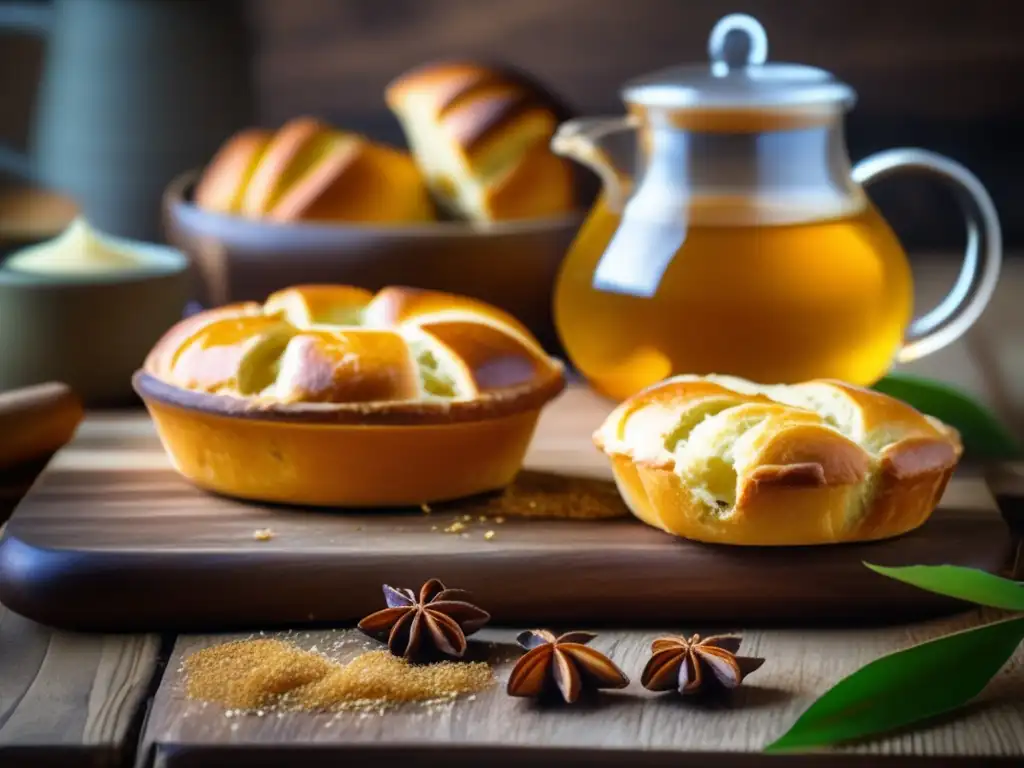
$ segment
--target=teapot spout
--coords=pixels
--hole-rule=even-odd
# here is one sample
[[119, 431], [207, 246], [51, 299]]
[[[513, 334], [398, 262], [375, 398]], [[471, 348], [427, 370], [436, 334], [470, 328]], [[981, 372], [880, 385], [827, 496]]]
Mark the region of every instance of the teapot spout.
[[633, 115], [614, 117], [579, 118], [562, 123], [553, 135], [550, 145], [553, 152], [576, 161], [594, 171], [602, 182], [606, 202], [612, 209], [620, 209], [624, 204], [631, 181], [630, 174], [624, 171], [613, 161], [608, 149], [603, 143], [609, 136], [637, 128], [637, 121]]

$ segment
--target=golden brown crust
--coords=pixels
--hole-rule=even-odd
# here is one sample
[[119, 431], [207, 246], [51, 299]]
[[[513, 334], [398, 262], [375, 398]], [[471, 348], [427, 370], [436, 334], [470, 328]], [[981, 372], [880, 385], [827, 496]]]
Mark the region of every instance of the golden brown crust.
[[433, 206], [421, 175], [409, 154], [350, 135], [337, 137], [327, 154], [286, 192], [268, 213], [267, 218], [274, 221], [335, 221], [340, 220], [379, 223], [429, 221], [435, 219]]
[[302, 156], [315, 153], [318, 149], [313, 145], [325, 137], [326, 126], [316, 118], [300, 117], [290, 121], [273, 134], [247, 186], [241, 202], [241, 213], [258, 218], [271, 209], [285, 189], [287, 174], [298, 175], [297, 167], [301, 160], [308, 160]]
[[422, 66], [396, 79], [386, 90], [386, 101], [400, 121], [433, 193], [444, 206], [460, 217], [488, 221], [550, 216], [572, 212], [576, 203], [575, 184], [570, 163], [550, 151], [550, 138], [567, 111], [552, 95], [518, 72], [467, 62], [450, 62]]
[[889, 474], [896, 480], [904, 480], [943, 471], [957, 462], [960, 451], [959, 446], [951, 441], [938, 440], [926, 437], [912, 437], [893, 444], [882, 453], [882, 471]]
[[435, 219], [434, 210], [424, 181], [410, 154], [334, 128], [315, 118], [302, 116], [292, 120], [273, 132], [250, 128], [229, 139], [203, 173], [195, 193], [196, 204], [205, 209], [280, 222], [315, 221], [346, 221], [372, 223], [418, 222]]
[[151, 350], [143, 364], [144, 369], [160, 377], [169, 375], [179, 353], [185, 342], [211, 323], [223, 319], [259, 315], [262, 311], [261, 306], [254, 302], [241, 302], [220, 307], [195, 314], [177, 323], [164, 333]]
[[[179, 323], [156, 344], [135, 384], [148, 396], [217, 413], [294, 421], [341, 423], [438, 423], [507, 415], [543, 405], [565, 387], [562, 369], [519, 324], [497, 309], [467, 298], [391, 287], [376, 295], [352, 286], [308, 286], [288, 289], [272, 295], [264, 305], [237, 305], [199, 314]], [[378, 307], [376, 323], [364, 323], [367, 310]]]
[[527, 327], [510, 314], [494, 306], [473, 298], [442, 292], [408, 287], [391, 286], [381, 289], [367, 304], [363, 323], [373, 327], [389, 327], [406, 323], [414, 323], [429, 318], [435, 319], [456, 317], [462, 314], [472, 315], [476, 322], [492, 323], [512, 331], [539, 347]]
[[[859, 446], [826, 426], [807, 424], [787, 427], [780, 423], [779, 430], [768, 446], [757, 455], [758, 466], [749, 475], [759, 485], [779, 484], [794, 487], [800, 477], [813, 477], [815, 486], [828, 485], [845, 485], [862, 482], [869, 472], [870, 458]], [[808, 472], [808, 467], [814, 467], [813, 472]]]
[[254, 128], [244, 130], [230, 138], [221, 148], [210, 162], [195, 188], [194, 198], [197, 205], [208, 210], [225, 213], [235, 213], [239, 211], [243, 193], [258, 163], [271, 139], [271, 133], [265, 129]]
[[532, 112], [554, 129], [554, 118], [538, 103], [533, 95], [511, 85], [492, 81], [481, 87], [459, 93], [459, 98], [448, 103], [446, 107], [438, 111], [438, 119], [446, 127], [449, 137], [459, 145], [468, 158], [472, 159], [481, 153], [490, 140], [499, 141], [504, 133], [512, 134], [519, 120]]
[[355, 138], [340, 135], [324, 142], [323, 155], [303, 174], [288, 187], [282, 190], [275, 202], [263, 212], [268, 220], [284, 222], [305, 219], [313, 220], [331, 218], [331, 205], [323, 200], [334, 185], [342, 186], [341, 182], [354, 164], [361, 148]]
[[283, 402], [370, 402], [413, 399], [419, 396], [418, 372], [404, 339], [395, 332], [384, 330], [372, 332], [360, 328], [358, 332], [330, 331], [308, 331], [297, 335], [284, 351], [277, 380], [276, 397]]
[[574, 181], [571, 169], [562, 159], [550, 152], [547, 139], [541, 139], [524, 152], [521, 161], [504, 176], [494, 183], [487, 197], [487, 207], [495, 218], [522, 219], [545, 216], [555, 212], [571, 209], [571, 202], [568, 208], [566, 202], [572, 199]]
[[393, 109], [415, 93], [430, 95], [434, 109], [441, 110], [447, 109], [461, 94], [488, 79], [493, 81], [496, 76], [487, 69], [470, 62], [449, 61], [445, 62], [428, 62], [413, 68], [392, 80], [385, 89], [385, 100]]
[[923, 524], [937, 504], [960, 458], [962, 447], [955, 431], [903, 403], [876, 392], [835, 381], [816, 381], [788, 387], [761, 387], [729, 377], [677, 377], [650, 388], [619, 405], [595, 435], [595, 442], [610, 458], [616, 480], [628, 505], [640, 519], [675, 534], [705, 541], [749, 545], [798, 545], [870, 540], [900, 535]]

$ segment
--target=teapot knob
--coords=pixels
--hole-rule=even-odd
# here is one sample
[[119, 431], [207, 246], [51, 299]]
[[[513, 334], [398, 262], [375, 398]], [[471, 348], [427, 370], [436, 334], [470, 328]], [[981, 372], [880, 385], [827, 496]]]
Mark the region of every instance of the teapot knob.
[[[725, 16], [716, 23], [708, 38], [708, 51], [712, 64], [712, 73], [716, 76], [724, 76], [732, 69], [761, 65], [766, 62], [768, 53], [768, 40], [766, 31], [757, 19], [747, 14], [736, 13]], [[741, 47], [730, 43], [730, 38], [734, 40], [741, 35], [747, 39], [745, 56]]]

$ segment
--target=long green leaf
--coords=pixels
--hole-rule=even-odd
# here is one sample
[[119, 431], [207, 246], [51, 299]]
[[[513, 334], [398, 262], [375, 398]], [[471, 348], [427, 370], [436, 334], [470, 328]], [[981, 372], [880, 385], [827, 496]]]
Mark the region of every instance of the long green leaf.
[[1011, 656], [1024, 637], [1024, 616], [957, 632], [881, 657], [843, 679], [812, 704], [785, 734], [764, 749], [770, 753], [813, 748], [854, 740], [904, 727], [954, 709], [974, 698]]
[[949, 565], [927, 566], [887, 567], [864, 562], [867, 567], [880, 574], [925, 590], [985, 606], [1010, 610], [1024, 611], [1024, 583], [1002, 578], [981, 570]]
[[1012, 459], [1022, 456], [1021, 446], [1014, 436], [994, 414], [969, 395], [945, 383], [900, 372], [889, 374], [874, 385], [874, 389], [906, 402], [922, 412], [935, 417], [955, 428], [960, 432], [966, 455], [977, 458]]

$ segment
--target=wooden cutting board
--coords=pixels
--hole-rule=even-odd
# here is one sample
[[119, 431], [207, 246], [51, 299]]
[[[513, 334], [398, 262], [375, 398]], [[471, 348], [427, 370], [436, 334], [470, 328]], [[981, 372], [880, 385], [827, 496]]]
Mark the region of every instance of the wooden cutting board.
[[[888, 565], [952, 563], [1000, 571], [1009, 560], [1012, 540], [983, 479], [962, 473], [953, 480], [939, 509], [923, 529], [898, 539], [873, 544], [799, 548], [738, 548], [688, 543], [647, 527], [629, 517], [615, 494], [604, 459], [590, 444], [590, 434], [611, 406], [583, 388], [571, 388], [545, 412], [512, 504], [498, 495], [422, 510], [375, 512], [322, 511], [253, 505], [214, 496], [193, 488], [173, 471], [145, 414], [94, 415], [86, 419], [74, 440], [60, 451], [11, 518], [0, 547], [0, 599], [9, 608], [38, 621], [60, 627], [98, 631], [215, 630], [351, 622], [382, 606], [380, 584], [415, 587], [430, 576], [471, 591], [498, 623], [649, 624], [677, 621], [729, 623], [854, 620], [899, 620], [956, 609], [958, 605], [880, 577], [862, 566], [863, 560]], [[542, 519], [512, 514], [566, 506], [574, 510], [590, 506], [615, 517], [606, 520]]]

